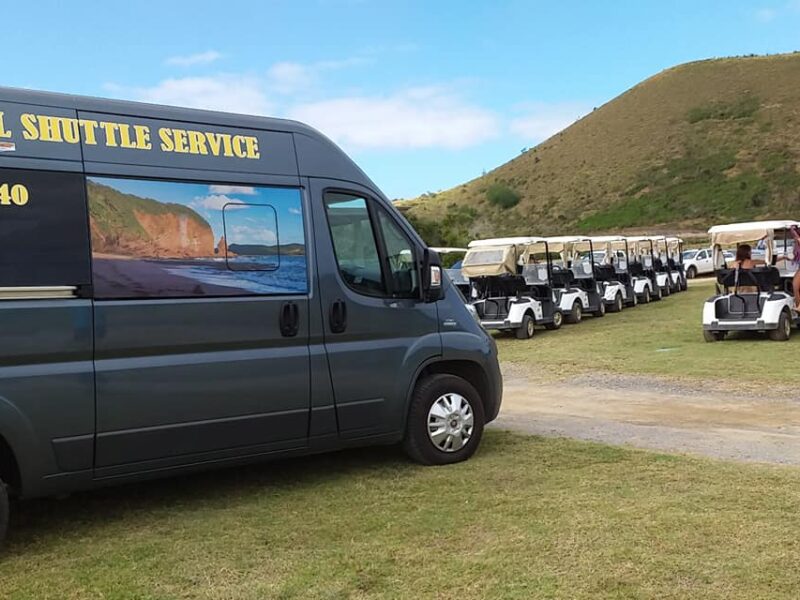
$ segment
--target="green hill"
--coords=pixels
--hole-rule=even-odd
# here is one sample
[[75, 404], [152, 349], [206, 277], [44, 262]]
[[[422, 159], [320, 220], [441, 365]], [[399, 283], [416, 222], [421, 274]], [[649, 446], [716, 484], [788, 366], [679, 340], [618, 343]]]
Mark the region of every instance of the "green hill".
[[664, 231], [701, 232], [713, 223], [776, 217], [800, 218], [800, 54], [706, 60], [680, 65], [649, 78], [537, 146], [483, 176], [453, 189], [397, 204], [430, 244], [460, 244], [477, 237], [519, 234], [564, 234], [574, 232]]

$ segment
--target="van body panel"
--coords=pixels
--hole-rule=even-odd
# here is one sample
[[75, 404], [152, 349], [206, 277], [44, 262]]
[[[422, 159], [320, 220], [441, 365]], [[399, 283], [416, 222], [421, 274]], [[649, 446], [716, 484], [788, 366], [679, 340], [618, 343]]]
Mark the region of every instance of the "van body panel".
[[[68, 470], [90, 469], [93, 457], [94, 413], [94, 379], [92, 359], [92, 311], [91, 300], [66, 300], [0, 301], [0, 327], [3, 343], [0, 347], [0, 433], [14, 450], [22, 475], [23, 493], [33, 492], [42, 477]], [[90, 440], [74, 446], [75, 454], [56, 450], [60, 439], [82, 437]]]
[[[119, 301], [96, 301], [97, 441], [97, 467], [102, 467], [182, 455], [190, 462], [193, 454], [276, 441], [305, 440], [308, 434], [310, 399], [310, 362], [308, 348], [308, 299], [301, 297], [255, 297], [240, 298]], [[295, 337], [283, 337], [278, 329], [281, 306], [290, 300], [298, 306], [300, 329]]]

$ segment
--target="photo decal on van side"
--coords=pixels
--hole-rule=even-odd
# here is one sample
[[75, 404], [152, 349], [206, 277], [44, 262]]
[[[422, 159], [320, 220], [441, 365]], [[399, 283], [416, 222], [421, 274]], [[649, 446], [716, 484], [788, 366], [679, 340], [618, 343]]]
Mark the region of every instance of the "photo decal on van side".
[[301, 196], [299, 189], [96, 177], [88, 177], [87, 182], [94, 290], [96, 298], [149, 298], [306, 293], [308, 288], [306, 254]]

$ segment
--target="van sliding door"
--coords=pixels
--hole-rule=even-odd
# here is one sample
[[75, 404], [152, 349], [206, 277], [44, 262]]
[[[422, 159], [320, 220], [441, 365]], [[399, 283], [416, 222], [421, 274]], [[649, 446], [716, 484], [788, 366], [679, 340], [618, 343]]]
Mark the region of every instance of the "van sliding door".
[[97, 477], [162, 468], [301, 447], [307, 445], [310, 403], [308, 273], [303, 202], [298, 186], [235, 184], [205, 181], [88, 175], [87, 183], [92, 245], [95, 306], [97, 411]]

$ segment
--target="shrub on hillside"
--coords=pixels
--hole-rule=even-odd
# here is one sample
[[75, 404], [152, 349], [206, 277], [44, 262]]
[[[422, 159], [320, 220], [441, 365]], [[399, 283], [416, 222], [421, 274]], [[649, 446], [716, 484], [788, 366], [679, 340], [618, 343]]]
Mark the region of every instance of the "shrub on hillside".
[[743, 96], [737, 99], [727, 102], [716, 102], [711, 104], [695, 107], [689, 110], [687, 114], [687, 120], [691, 123], [696, 123], [701, 121], [710, 119], [723, 120], [740, 119], [752, 116], [758, 109], [760, 104], [758, 98], [751, 96]]
[[490, 185], [486, 192], [486, 197], [489, 202], [494, 205], [504, 209], [512, 208], [518, 204], [521, 198], [519, 194], [505, 185], [500, 183], [495, 183]]

